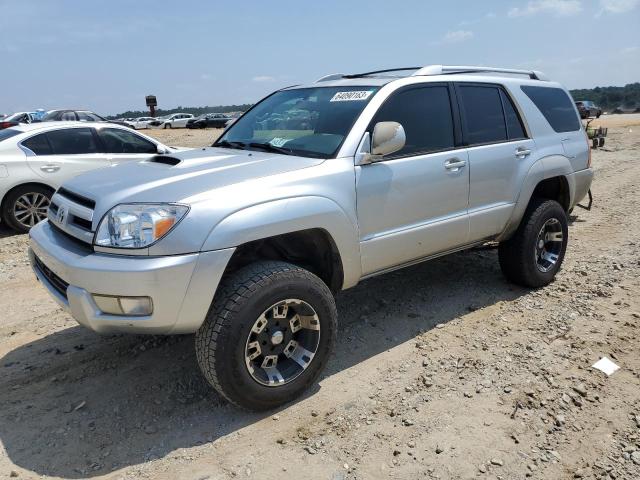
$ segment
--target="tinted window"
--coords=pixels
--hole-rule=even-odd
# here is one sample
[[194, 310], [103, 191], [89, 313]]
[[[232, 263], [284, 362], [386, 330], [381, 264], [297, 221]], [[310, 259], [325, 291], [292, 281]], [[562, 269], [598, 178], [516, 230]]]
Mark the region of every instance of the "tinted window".
[[106, 148], [106, 153], [124, 154], [122, 153], [146, 154], [157, 153], [157, 148], [155, 144], [133, 133], [119, 129], [106, 128], [99, 130], [98, 134]]
[[454, 147], [454, 134], [449, 92], [446, 86], [435, 86], [434, 87], [416, 88], [399, 92], [390, 97], [381, 107], [375, 117], [373, 124], [383, 121], [393, 121], [398, 122], [403, 126], [406, 136], [405, 146], [399, 151], [393, 154], [393, 157], [450, 149]]
[[98, 116], [90, 112], [77, 112], [78, 118], [81, 121], [102, 121], [102, 119]]
[[503, 104], [506, 122], [508, 138], [511, 140], [525, 139], [526, 135], [520, 119], [509, 97], [500, 89], [500, 93]]
[[557, 88], [530, 86], [522, 86], [521, 89], [533, 102], [556, 132], [565, 132], [580, 130], [580, 123], [573, 104], [567, 93], [561, 89]]
[[65, 112], [61, 114], [61, 120], [64, 121], [74, 121], [76, 120], [76, 116], [74, 112]]
[[67, 129], [51, 131], [46, 134], [54, 154], [62, 155], [97, 153], [98, 149], [96, 145], [91, 128], [72, 128]]
[[475, 86], [469, 86], [461, 85], [459, 89], [462, 100], [462, 109], [466, 126], [466, 132], [467, 136], [466, 140], [469, 145], [473, 145], [491, 143], [506, 141], [507, 135], [499, 89], [495, 87]]
[[37, 155], [51, 155], [52, 153], [51, 147], [47, 138], [47, 133], [41, 133], [43, 134], [36, 135], [27, 139], [22, 142], [22, 145], [30, 150]]
[[4, 140], [8, 139], [21, 133], [23, 133], [21, 131], [9, 128], [5, 129], [0, 130], [0, 142]]

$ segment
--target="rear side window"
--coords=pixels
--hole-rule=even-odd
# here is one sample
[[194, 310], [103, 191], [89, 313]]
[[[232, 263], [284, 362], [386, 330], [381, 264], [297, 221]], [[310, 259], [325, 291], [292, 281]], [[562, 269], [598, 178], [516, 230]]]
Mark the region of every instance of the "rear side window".
[[485, 86], [459, 85], [459, 90], [462, 101], [463, 120], [466, 126], [466, 141], [467, 145], [473, 145], [502, 142], [507, 140], [507, 132], [499, 88], [492, 86]]
[[98, 131], [98, 134], [106, 148], [106, 153], [121, 154], [153, 154], [157, 153], [157, 148], [155, 144], [133, 133], [124, 130], [108, 128], [105, 128]]
[[22, 142], [22, 145], [30, 150], [37, 155], [52, 155], [52, 150], [47, 137], [46, 133], [41, 133], [43, 134], [36, 135], [27, 139]]
[[552, 127], [555, 132], [566, 132], [575, 131], [580, 129], [580, 124], [572, 100], [564, 90], [558, 88], [529, 86], [521, 86], [522, 91], [527, 95], [540, 111]]
[[54, 154], [59, 155], [86, 154], [97, 153], [98, 149], [94, 137], [92, 129], [88, 128], [74, 128], [70, 129], [66, 129], [50, 131], [46, 134]]
[[504, 110], [508, 137], [511, 140], [518, 140], [527, 138], [519, 116], [516, 111], [514, 106], [510, 99], [501, 88], [500, 94]]
[[74, 112], [63, 112], [60, 117], [62, 121], [74, 121], [76, 120], [76, 116]]
[[452, 149], [454, 145], [454, 132], [449, 91], [446, 86], [434, 86], [411, 89], [399, 92], [390, 97], [381, 107], [375, 117], [373, 124], [384, 121], [392, 121], [399, 122], [404, 128], [406, 135], [406, 142], [403, 148], [391, 156], [396, 157]]

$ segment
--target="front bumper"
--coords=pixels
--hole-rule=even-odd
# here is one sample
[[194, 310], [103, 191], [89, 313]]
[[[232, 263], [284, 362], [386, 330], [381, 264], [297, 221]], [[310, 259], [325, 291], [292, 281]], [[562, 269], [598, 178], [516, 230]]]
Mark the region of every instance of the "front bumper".
[[[45, 220], [31, 229], [29, 256], [34, 273], [56, 301], [82, 325], [101, 333], [122, 332], [164, 334], [194, 333], [204, 320], [221, 277], [234, 249], [228, 249], [163, 257], [126, 256], [98, 253], [57, 231]], [[154, 311], [149, 316], [123, 316], [106, 314], [100, 311], [93, 299], [92, 294], [119, 296], [151, 296]]]

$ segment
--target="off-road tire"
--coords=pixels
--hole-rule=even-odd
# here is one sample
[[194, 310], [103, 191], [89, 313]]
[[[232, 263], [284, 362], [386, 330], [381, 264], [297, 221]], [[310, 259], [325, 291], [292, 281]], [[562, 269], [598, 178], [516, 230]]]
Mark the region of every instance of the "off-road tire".
[[[195, 338], [197, 360], [206, 379], [225, 399], [239, 407], [255, 411], [268, 410], [291, 401], [314, 383], [324, 368], [329, 358], [335, 342], [337, 327], [337, 313], [334, 298], [326, 284], [314, 274], [300, 267], [280, 261], [262, 261], [245, 267], [223, 279], [203, 324], [197, 332]], [[254, 323], [265, 309], [277, 302], [288, 298], [298, 298], [310, 304], [316, 312], [320, 322], [320, 338], [316, 353], [307, 368], [297, 377], [284, 385], [274, 386], [262, 385], [251, 376], [245, 362], [246, 341]]]
[[[562, 263], [565, 254], [568, 241], [568, 227], [567, 216], [561, 205], [553, 200], [538, 198], [533, 198], [528, 207], [515, 234], [509, 240], [499, 243], [499, 262], [503, 273], [509, 281], [522, 286], [536, 288], [547, 285], [552, 282]], [[535, 254], [536, 244], [539, 232], [548, 220], [556, 218], [560, 223], [563, 236], [563, 242], [555, 265], [546, 273], [537, 268]]]
[[14, 189], [8, 194], [6, 196], [2, 204], [2, 212], [1, 210], [2, 219], [10, 228], [19, 233], [27, 233], [30, 228], [25, 227], [15, 216], [14, 211], [14, 207], [17, 200], [25, 194], [35, 193], [44, 195], [50, 201], [53, 194], [52, 189], [39, 185], [23, 185]]

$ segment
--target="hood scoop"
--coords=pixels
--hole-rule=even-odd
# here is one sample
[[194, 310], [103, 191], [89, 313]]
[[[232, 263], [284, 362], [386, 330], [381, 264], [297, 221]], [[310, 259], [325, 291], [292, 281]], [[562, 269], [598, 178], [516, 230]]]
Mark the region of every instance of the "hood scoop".
[[181, 161], [181, 160], [177, 158], [169, 156], [162, 155], [158, 155], [148, 160], [149, 163], [154, 163], [163, 164], [171, 166], [175, 166], [182, 162]]

